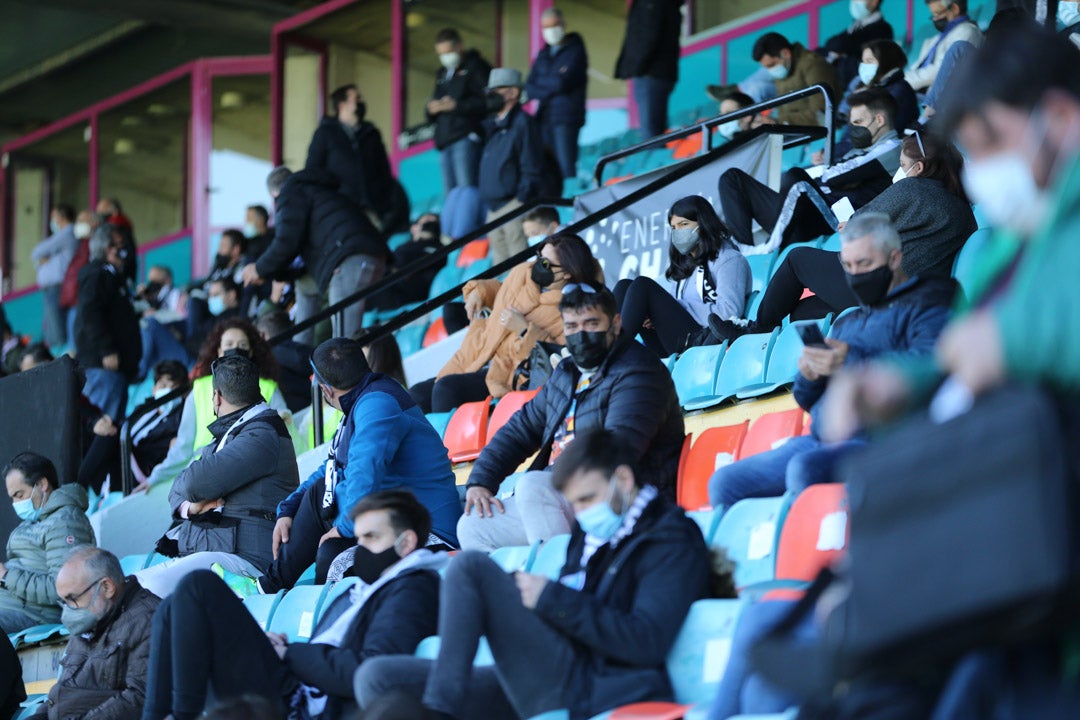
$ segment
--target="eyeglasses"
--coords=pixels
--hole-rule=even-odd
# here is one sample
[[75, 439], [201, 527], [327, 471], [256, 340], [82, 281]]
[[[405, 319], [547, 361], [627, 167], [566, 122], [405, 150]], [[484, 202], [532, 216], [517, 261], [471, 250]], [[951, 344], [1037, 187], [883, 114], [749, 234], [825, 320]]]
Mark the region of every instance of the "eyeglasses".
[[537, 257], [536, 262], [540, 265], [545, 268], [553, 271], [562, 269], [562, 266], [557, 264], [552, 263], [548, 258], [544, 257], [541, 253], [537, 253]]
[[309, 358], [309, 364], [313, 372], [314, 377], [316, 381], [321, 385], [328, 387], [332, 387], [330, 383], [323, 377], [315, 365], [313, 357]]
[[588, 284], [584, 283], [572, 283], [564, 286], [561, 294], [565, 296], [576, 291], [591, 295], [599, 294], [599, 290]]
[[102, 577], [93, 582], [82, 591], [74, 595], [68, 595], [61, 599], [58, 603], [62, 608], [66, 607], [74, 609], [78, 609], [78, 601], [106, 578]]

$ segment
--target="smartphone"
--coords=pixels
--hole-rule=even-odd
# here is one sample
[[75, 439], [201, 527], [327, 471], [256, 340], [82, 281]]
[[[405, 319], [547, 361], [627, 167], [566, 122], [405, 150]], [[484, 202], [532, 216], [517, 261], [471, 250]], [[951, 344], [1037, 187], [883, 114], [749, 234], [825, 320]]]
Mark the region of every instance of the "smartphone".
[[796, 331], [805, 346], [810, 347], [815, 347], [826, 348], [828, 347], [817, 323], [808, 323], [796, 325]]

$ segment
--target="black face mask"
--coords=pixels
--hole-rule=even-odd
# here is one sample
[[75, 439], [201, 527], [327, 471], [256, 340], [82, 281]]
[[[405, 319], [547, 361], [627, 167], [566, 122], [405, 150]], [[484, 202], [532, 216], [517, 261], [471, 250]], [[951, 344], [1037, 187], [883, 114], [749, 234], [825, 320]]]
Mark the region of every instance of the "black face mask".
[[502, 111], [505, 101], [502, 95], [490, 90], [485, 96], [486, 114], [496, 114]]
[[382, 552], [374, 553], [359, 544], [354, 555], [353, 573], [369, 586], [377, 581], [383, 572], [401, 559], [393, 545]]
[[846, 274], [846, 278], [850, 288], [859, 299], [860, 303], [865, 306], [874, 306], [885, 298], [893, 279], [893, 272], [887, 264], [868, 272], [859, 274]]
[[231, 260], [230, 256], [222, 254], [216, 254], [214, 264], [214, 269], [219, 270], [224, 269], [228, 267]]
[[932, 21], [935, 28], [939, 33], [944, 31], [948, 25], [950, 21], [946, 18], [939, 18]]
[[366, 108], [367, 110], [366, 102], [362, 101], [358, 101], [356, 107], [356, 112], [357, 124], [363, 122], [366, 116]]
[[225, 351], [221, 356], [223, 358], [233, 356], [238, 356], [250, 359], [252, 356], [250, 351], [239, 347], [235, 347]]
[[859, 149], [869, 148], [872, 143], [872, 134], [868, 127], [851, 124], [848, 125], [849, 138], [853, 147]]
[[582, 370], [593, 370], [599, 367], [607, 356], [610, 349], [607, 337], [608, 331], [582, 331], [565, 337], [567, 348], [576, 365]]
[[530, 273], [531, 278], [539, 287], [543, 288], [548, 287], [554, 283], [555, 279], [554, 272], [550, 267], [543, 264], [538, 260], [532, 266]]
[[144, 296], [147, 300], [156, 300], [163, 286], [159, 283], [155, 282], [148, 282], [145, 287]]

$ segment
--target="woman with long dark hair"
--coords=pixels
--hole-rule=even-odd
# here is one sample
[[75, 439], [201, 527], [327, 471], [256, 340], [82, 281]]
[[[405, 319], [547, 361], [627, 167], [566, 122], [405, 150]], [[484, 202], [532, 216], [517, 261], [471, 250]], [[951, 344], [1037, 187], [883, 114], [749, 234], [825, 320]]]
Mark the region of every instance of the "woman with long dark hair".
[[644, 276], [620, 280], [613, 291], [620, 309], [623, 330], [630, 336], [640, 335], [647, 346], [663, 358], [698, 343], [711, 313], [725, 318], [741, 316], [752, 286], [751, 271], [730, 233], [707, 199], [695, 194], [676, 201], [667, 213], [671, 238], [666, 278], [675, 283], [674, 295], [652, 279]]

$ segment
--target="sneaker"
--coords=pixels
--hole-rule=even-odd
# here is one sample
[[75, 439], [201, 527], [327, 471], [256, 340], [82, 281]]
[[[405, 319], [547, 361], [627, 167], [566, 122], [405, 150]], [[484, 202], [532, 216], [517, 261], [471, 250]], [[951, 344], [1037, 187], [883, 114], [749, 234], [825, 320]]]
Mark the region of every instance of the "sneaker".
[[209, 569], [223, 579], [230, 589], [241, 599], [254, 595], [262, 594], [261, 589], [256, 579], [234, 573], [227, 570], [219, 563], [213, 563]]
[[743, 335], [753, 333], [757, 331], [757, 324], [753, 321], [741, 318], [722, 319], [714, 313], [711, 313], [708, 319], [708, 327], [715, 336], [723, 340], [732, 341]]

